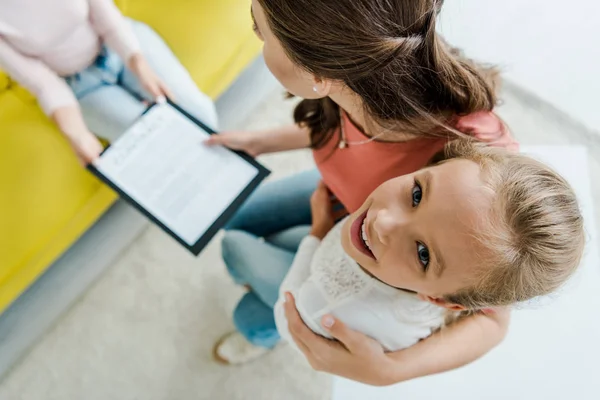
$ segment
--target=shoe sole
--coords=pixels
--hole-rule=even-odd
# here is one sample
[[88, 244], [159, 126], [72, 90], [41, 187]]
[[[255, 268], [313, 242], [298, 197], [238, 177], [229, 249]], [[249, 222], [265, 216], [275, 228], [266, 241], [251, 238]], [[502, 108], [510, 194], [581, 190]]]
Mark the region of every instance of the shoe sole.
[[226, 359], [225, 359], [219, 355], [218, 350], [219, 348], [223, 343], [231, 334], [227, 334], [222, 337], [218, 341], [213, 347], [212, 356], [213, 354], [213, 359], [219, 363], [220, 364], [229, 366], [233, 365]]

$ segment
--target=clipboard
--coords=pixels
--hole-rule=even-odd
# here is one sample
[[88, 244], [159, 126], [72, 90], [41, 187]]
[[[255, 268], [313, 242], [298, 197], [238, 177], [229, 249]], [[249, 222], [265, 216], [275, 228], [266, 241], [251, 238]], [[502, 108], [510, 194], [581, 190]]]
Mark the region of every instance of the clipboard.
[[[192, 241], [184, 239], [171, 222], [167, 218], [159, 216], [157, 212], [152, 211], [132, 194], [131, 186], [118, 183], [116, 179], [111, 178], [101, 166], [95, 165], [101, 162], [103, 158], [113, 147], [117, 147], [122, 138], [133, 128], [129, 128], [114, 144], [105, 148], [98, 161], [87, 166], [88, 170], [100, 180], [119, 194], [119, 196], [144, 215], [151, 221], [158, 226], [194, 255], [198, 256], [202, 250], [236, 212], [265, 178], [270, 174], [269, 170], [246, 153], [222, 148], [218, 151], [225, 151], [242, 160], [246, 164], [256, 171], [255, 175], [245, 184], [228, 204], [222, 205], [224, 209], [216, 218], [212, 219], [205, 229], [200, 229], [197, 239]], [[154, 103], [147, 108], [131, 127], [135, 127], [156, 107], [170, 106], [178, 113], [190, 121], [200, 129], [198, 138], [198, 142], [202, 141], [202, 130], [206, 135], [218, 134], [214, 130], [188, 113], [176, 104], [168, 100], [165, 104]], [[211, 174], [215, 171], [197, 171], [198, 174], [205, 173]]]

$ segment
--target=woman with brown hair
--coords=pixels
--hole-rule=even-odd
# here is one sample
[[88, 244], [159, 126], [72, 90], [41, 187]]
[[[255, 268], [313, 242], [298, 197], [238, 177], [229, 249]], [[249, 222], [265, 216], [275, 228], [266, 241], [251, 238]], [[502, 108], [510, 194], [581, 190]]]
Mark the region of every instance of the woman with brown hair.
[[[355, 212], [373, 190], [388, 179], [418, 170], [451, 139], [467, 135], [498, 145], [516, 148], [516, 144], [505, 127], [492, 111], [496, 103], [495, 71], [479, 67], [449, 47], [436, 33], [436, 18], [444, 1], [438, 0], [340, 0], [333, 2], [306, 0], [253, 0], [252, 7], [256, 33], [264, 42], [263, 52], [266, 64], [275, 76], [291, 94], [303, 98], [294, 113], [296, 125], [267, 132], [231, 132], [213, 137], [209, 142], [247, 151], [253, 155], [308, 147], [312, 148], [319, 173], [310, 172], [265, 185], [255, 193], [230, 223], [223, 242], [223, 257], [230, 273], [236, 282], [250, 288], [233, 313], [237, 331], [224, 337], [214, 349], [219, 359], [229, 363], [243, 363], [262, 355], [280, 340], [272, 313], [279, 287], [291, 264], [300, 241], [308, 231], [311, 219], [309, 199], [320, 177], [348, 212]], [[346, 329], [340, 320], [325, 328], [341, 343], [328, 342], [312, 333], [302, 322], [289, 303], [286, 307], [292, 335], [314, 368], [372, 384], [388, 384], [457, 367], [476, 359], [501, 341], [507, 328], [509, 312], [501, 310], [468, 318], [439, 335], [435, 335], [404, 351], [388, 354], [366, 337]], [[247, 257], [247, 246], [253, 246], [253, 257]], [[256, 245], [255, 237], [265, 238], [260, 247]]]

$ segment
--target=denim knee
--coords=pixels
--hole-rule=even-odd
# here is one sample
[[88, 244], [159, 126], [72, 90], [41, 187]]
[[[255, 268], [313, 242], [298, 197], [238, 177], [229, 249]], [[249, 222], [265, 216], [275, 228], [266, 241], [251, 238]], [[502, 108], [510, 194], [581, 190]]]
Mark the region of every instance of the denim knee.
[[236, 284], [245, 285], [248, 283], [239, 269], [244, 267], [243, 266], [244, 259], [252, 256], [252, 247], [247, 233], [240, 231], [233, 230], [229, 231], [225, 231], [221, 244], [222, 257], [225, 264], [230, 275]]
[[253, 292], [248, 292], [242, 298], [238, 304], [234, 312], [233, 319], [237, 330], [251, 343], [257, 346], [268, 348], [274, 347], [281, 338], [277, 330], [275, 322], [273, 309], [264, 304]]

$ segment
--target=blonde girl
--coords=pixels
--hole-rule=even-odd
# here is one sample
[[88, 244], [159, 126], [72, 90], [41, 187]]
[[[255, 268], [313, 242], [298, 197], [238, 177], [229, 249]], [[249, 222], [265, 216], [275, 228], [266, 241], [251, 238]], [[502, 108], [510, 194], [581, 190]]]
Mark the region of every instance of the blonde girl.
[[321, 183], [311, 198], [312, 224], [310, 235], [303, 239], [292, 265], [280, 288], [280, 297], [275, 307], [276, 323], [281, 336], [291, 342], [283, 307], [285, 292], [293, 293], [298, 311], [311, 330], [327, 338], [333, 338], [320, 324], [336, 317], [348, 326], [374, 339], [387, 351], [395, 351], [410, 347], [444, 326], [473, 313], [485, 313], [487, 309], [508, 306], [551, 293], [564, 283], [579, 265], [584, 245], [583, 220], [574, 191], [561, 177], [545, 165], [525, 156], [461, 141], [449, 144], [433, 164], [414, 173], [391, 179], [377, 188], [357, 211], [336, 225], [328, 189]]

